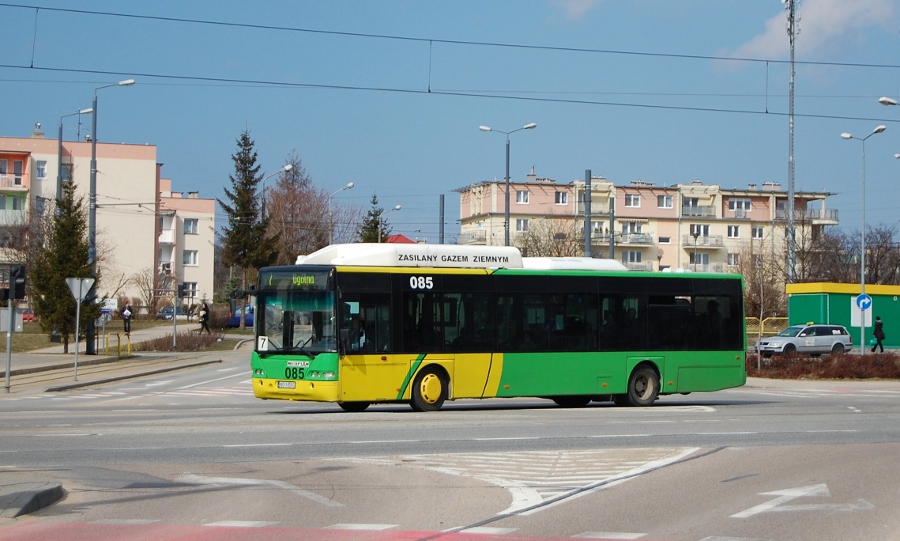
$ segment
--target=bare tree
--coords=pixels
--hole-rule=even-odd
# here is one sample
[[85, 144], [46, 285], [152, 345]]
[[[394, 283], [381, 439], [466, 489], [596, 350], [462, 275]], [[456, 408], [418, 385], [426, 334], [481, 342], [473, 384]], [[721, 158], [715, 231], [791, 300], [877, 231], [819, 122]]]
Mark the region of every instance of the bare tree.
[[558, 220], [543, 218], [529, 220], [527, 230], [517, 233], [514, 240], [514, 245], [520, 249], [524, 255], [531, 257], [572, 257], [581, 255], [582, 247], [571, 220]]
[[[348, 242], [354, 239], [362, 214], [361, 209], [336, 204], [332, 201], [329, 193], [315, 186], [312, 180], [303, 167], [301, 159], [293, 152], [287, 162], [293, 166], [290, 170], [280, 175], [275, 185], [266, 190], [266, 210], [270, 218], [268, 235], [279, 237], [279, 256], [275, 263], [280, 265], [293, 264], [298, 255], [310, 253], [329, 244], [332, 237], [332, 227], [337, 228], [334, 236], [335, 242]], [[329, 202], [333, 206], [329, 210]]]
[[900, 269], [900, 254], [893, 239], [897, 232], [896, 227], [882, 224], [876, 228], [867, 228], [866, 235], [866, 282], [872, 284], [898, 284], [898, 269]]
[[136, 273], [130, 277], [130, 284], [140, 292], [140, 301], [139, 305], [144, 306], [150, 311], [155, 310], [156, 289], [155, 291], [157, 277], [155, 269], [151, 267], [147, 267]]
[[738, 270], [743, 277], [745, 289], [744, 296], [746, 316], [757, 317], [761, 320], [773, 315], [779, 315], [785, 313], [786, 302], [784, 282], [782, 273], [783, 259], [780, 254], [776, 256], [765, 242], [757, 242], [749, 241], [739, 253]]

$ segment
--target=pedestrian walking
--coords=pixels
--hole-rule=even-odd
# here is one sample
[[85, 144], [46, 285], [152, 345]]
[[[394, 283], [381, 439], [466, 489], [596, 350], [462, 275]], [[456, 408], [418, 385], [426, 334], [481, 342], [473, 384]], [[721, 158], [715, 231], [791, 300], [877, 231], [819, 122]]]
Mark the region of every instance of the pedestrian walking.
[[875, 343], [870, 351], [875, 352], [876, 348], [880, 348], [880, 352], [883, 353], [884, 349], [882, 341], [885, 339], [885, 334], [883, 330], [883, 323], [880, 317], [876, 317], [873, 333], [875, 339]]
[[124, 326], [124, 331], [126, 336], [130, 336], [131, 326], [131, 322], [134, 314], [133, 309], [130, 302], [126, 301], [125, 307], [123, 309], [121, 313], [123, 318]]
[[204, 328], [208, 334], [211, 334], [210, 330], [208, 326], [209, 314], [209, 308], [207, 303], [203, 302], [200, 308], [199, 313], [199, 317], [198, 319], [201, 326], [199, 330], [198, 329], [198, 334], [202, 334]]

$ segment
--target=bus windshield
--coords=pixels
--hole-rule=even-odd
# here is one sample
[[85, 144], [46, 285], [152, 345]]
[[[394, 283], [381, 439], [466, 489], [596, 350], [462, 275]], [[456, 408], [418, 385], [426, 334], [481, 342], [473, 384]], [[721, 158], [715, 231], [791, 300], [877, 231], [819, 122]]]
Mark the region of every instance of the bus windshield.
[[281, 291], [260, 293], [257, 304], [264, 309], [258, 311], [258, 329], [257, 350], [286, 352], [291, 351], [312, 352], [337, 351], [334, 309], [334, 293], [321, 291]]

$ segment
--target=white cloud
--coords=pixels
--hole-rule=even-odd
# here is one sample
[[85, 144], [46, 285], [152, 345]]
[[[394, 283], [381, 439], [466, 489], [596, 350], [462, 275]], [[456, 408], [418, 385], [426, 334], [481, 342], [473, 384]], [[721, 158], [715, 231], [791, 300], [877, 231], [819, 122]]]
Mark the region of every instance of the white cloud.
[[[858, 41], [862, 37], [862, 31], [872, 26], [883, 26], [888, 24], [892, 17], [894, 10], [893, 0], [806, 0], [797, 4], [797, 10], [800, 15], [800, 32], [795, 45], [797, 54], [809, 59], [819, 56], [816, 52], [827, 52], [840, 47], [845, 43]], [[787, 11], [784, 10], [766, 22], [765, 31], [732, 52], [730, 56], [748, 58], [787, 58], [789, 54], [789, 42], [786, 29]]]
[[600, 0], [552, 0], [551, 5], [561, 9], [566, 19], [575, 21], [580, 20], [592, 9], [602, 1]]

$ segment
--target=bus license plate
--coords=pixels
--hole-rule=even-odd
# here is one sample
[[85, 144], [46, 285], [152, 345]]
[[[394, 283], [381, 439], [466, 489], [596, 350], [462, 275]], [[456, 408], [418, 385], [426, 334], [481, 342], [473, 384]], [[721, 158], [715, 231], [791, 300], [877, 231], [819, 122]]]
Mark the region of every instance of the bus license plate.
[[278, 381], [277, 383], [277, 387], [281, 389], [295, 389], [296, 387], [296, 382], [294, 381]]

